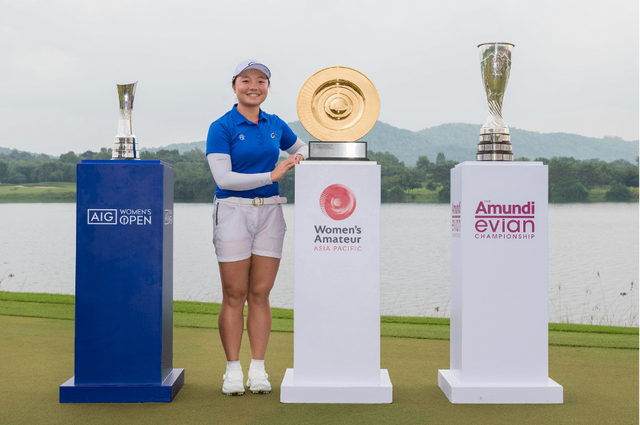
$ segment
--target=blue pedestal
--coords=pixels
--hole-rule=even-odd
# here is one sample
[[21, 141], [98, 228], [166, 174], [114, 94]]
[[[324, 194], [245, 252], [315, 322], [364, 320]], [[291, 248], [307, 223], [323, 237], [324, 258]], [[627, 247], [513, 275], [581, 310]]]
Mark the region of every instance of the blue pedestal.
[[174, 369], [172, 364], [173, 346], [173, 169], [160, 161], [120, 160], [84, 160], [77, 167], [76, 291], [75, 336], [75, 376], [60, 386], [60, 402], [68, 403], [137, 402], [170, 402], [184, 384], [184, 369]]

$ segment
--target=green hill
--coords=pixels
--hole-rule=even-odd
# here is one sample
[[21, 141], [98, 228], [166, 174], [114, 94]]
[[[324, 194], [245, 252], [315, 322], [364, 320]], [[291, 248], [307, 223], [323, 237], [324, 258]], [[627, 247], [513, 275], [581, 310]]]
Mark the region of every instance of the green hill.
[[[424, 155], [434, 162], [439, 152], [445, 153], [445, 158], [459, 162], [474, 160], [479, 132], [481, 125], [456, 123], [457, 124], [445, 124], [415, 132], [395, 127], [378, 121], [371, 131], [362, 140], [368, 141], [368, 149], [377, 152], [390, 152], [409, 167], [415, 165], [418, 157]], [[542, 133], [514, 128], [510, 128], [512, 142], [516, 158], [526, 157], [532, 160], [536, 158], [571, 157], [581, 160], [597, 158], [608, 162], [623, 159], [635, 164], [640, 145], [637, 141], [628, 142], [616, 137], [594, 138], [565, 133]], [[205, 151], [205, 141], [172, 144], [164, 147], [141, 149], [153, 152], [163, 149], [171, 150], [176, 149], [182, 153], [198, 148]], [[303, 141], [315, 140], [304, 128], [298, 120], [288, 124]]]
[[[418, 158], [425, 155], [433, 162], [441, 151], [447, 159], [459, 162], [474, 160], [481, 125], [456, 123], [439, 125], [416, 132], [400, 128], [378, 121], [373, 128], [362, 140], [368, 141], [368, 149], [377, 152], [388, 152], [394, 155], [407, 166], [414, 166]], [[511, 140], [516, 158], [525, 157], [533, 160], [537, 158], [572, 157], [578, 160], [592, 159], [596, 158], [608, 162], [622, 159], [635, 164], [639, 151], [639, 141], [626, 141], [616, 137], [595, 138], [565, 133], [541, 133], [510, 127]], [[177, 149], [181, 154], [198, 148], [205, 152], [205, 141], [174, 143], [166, 146], [149, 148], [143, 147], [140, 151], [149, 151], [155, 153], [161, 149], [172, 150]], [[305, 142], [315, 139], [304, 128], [299, 121], [288, 123], [293, 131]], [[9, 155], [14, 149], [0, 147], [0, 154]], [[34, 154], [37, 159], [42, 155]], [[51, 161], [58, 157], [50, 157]]]

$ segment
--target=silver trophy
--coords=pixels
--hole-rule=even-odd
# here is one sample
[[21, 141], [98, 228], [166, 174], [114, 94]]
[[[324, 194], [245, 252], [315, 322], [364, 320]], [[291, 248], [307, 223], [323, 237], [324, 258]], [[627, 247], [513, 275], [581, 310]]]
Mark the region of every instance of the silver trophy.
[[512, 52], [514, 45], [510, 43], [485, 43], [479, 45], [482, 79], [487, 98], [489, 111], [488, 119], [481, 129], [476, 157], [476, 161], [513, 161], [514, 158], [510, 141], [509, 129], [502, 117], [502, 104], [510, 73]]
[[132, 114], [134, 97], [137, 81], [129, 84], [117, 85], [119, 99], [120, 117], [119, 116], [118, 132], [115, 138], [115, 145], [112, 154], [112, 159], [138, 159], [138, 151], [136, 139], [132, 132]]

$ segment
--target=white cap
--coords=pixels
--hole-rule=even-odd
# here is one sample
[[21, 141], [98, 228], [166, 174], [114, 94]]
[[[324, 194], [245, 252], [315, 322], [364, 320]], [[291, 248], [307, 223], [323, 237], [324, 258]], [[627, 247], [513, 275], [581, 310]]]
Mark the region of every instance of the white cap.
[[256, 69], [264, 73], [269, 80], [271, 76], [271, 73], [267, 66], [253, 59], [249, 59], [242, 62], [237, 66], [233, 75], [234, 80], [239, 74], [248, 69]]

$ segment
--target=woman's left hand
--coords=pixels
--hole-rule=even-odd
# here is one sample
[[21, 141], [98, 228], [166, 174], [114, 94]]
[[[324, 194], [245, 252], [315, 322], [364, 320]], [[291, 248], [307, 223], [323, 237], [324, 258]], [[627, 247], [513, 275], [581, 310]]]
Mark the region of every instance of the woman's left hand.
[[295, 158], [296, 154], [295, 156], [290, 156], [286, 159], [277, 164], [275, 168], [271, 173], [271, 181], [276, 182], [280, 180], [288, 170], [289, 170], [299, 163], [300, 160]]

